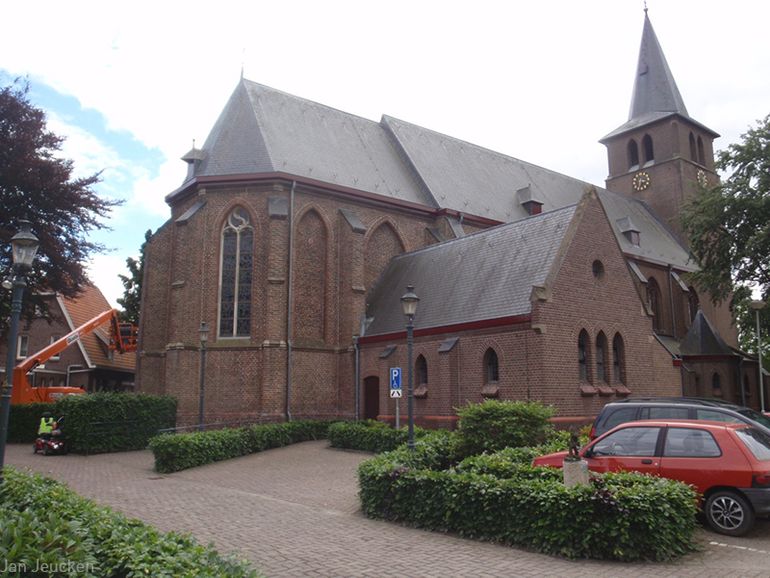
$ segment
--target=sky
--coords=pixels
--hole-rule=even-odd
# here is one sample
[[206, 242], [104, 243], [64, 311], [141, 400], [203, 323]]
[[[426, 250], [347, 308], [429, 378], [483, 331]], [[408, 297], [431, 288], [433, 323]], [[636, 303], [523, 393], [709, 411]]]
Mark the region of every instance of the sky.
[[[4, 3], [0, 11], [4, 25], [0, 40], [0, 86], [21, 75], [29, 80], [31, 102], [46, 111], [50, 130], [66, 138], [62, 155], [74, 161], [78, 177], [102, 171], [99, 194], [126, 201], [107, 220], [110, 228], [91, 237], [111, 250], [94, 258], [89, 275], [113, 305], [124, 291], [117, 274], [126, 273], [125, 258], [138, 256], [145, 231], [159, 228], [171, 214], [163, 198], [183, 182], [187, 166], [180, 159], [195, 142], [200, 147], [242, 75], [250, 80], [376, 121], [385, 114], [602, 186], [607, 173], [606, 150], [597, 140], [627, 121], [644, 17], [643, 0], [530, 1], [376, 0], [189, 1], [27, 1]], [[721, 134], [715, 149], [724, 149], [770, 112], [770, 3], [753, 0], [648, 0], [649, 16], [691, 117]]]

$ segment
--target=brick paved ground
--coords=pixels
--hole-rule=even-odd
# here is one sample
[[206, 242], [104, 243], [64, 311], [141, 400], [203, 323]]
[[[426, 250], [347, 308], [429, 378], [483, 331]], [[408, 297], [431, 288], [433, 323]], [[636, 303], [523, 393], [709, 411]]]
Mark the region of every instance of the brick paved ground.
[[670, 576], [675, 577], [770, 576], [770, 522], [762, 521], [748, 539], [728, 539], [702, 530], [698, 535], [704, 549], [673, 564], [625, 564], [591, 561], [568, 561], [513, 548], [478, 542], [367, 519], [359, 512], [355, 467], [367, 454], [330, 449], [325, 442], [309, 442], [168, 475], [159, 475], [152, 470], [152, 455], [148, 451], [88, 456], [33, 456], [30, 445], [9, 445], [6, 462], [17, 467], [27, 467], [65, 482], [76, 492], [166, 530], [191, 531], [201, 542], [213, 542], [222, 552], [235, 551], [248, 558], [269, 577], [321, 576], [326, 577], [439, 577], [472, 576], [477, 578], [503, 576], [624, 577]]

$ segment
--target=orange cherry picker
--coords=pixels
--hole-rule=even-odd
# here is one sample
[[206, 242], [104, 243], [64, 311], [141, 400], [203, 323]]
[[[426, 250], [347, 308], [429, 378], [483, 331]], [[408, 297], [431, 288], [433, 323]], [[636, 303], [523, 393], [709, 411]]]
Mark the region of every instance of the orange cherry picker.
[[111, 309], [101, 313], [43, 349], [20, 362], [13, 370], [13, 386], [11, 400], [11, 404], [20, 404], [38, 402], [51, 402], [64, 395], [76, 395], [85, 393], [84, 389], [77, 387], [58, 386], [34, 387], [29, 383], [28, 374], [40, 365], [83, 337], [89, 334], [105, 323], [110, 323], [110, 329], [109, 350], [121, 353], [136, 352], [138, 328], [130, 323], [123, 323], [119, 321], [117, 310]]

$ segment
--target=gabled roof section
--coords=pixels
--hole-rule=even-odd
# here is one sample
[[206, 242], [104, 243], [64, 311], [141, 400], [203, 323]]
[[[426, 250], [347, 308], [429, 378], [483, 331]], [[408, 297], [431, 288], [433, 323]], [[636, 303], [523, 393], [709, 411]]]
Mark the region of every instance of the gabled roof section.
[[[113, 354], [112, 359], [108, 353], [109, 335], [109, 326], [105, 324], [91, 333], [82, 337], [80, 341], [90, 367], [107, 368], [130, 372], [135, 372], [135, 354]], [[62, 297], [61, 301], [66, 315], [73, 325], [73, 330], [103, 312], [112, 308], [100, 290], [94, 286], [86, 286], [81, 294], [72, 299]]]
[[714, 329], [702, 311], [699, 309], [688, 332], [680, 346], [680, 351], [683, 356], [708, 356], [712, 355], [721, 356], [736, 356], [735, 351], [729, 346], [724, 341]]
[[623, 125], [601, 139], [601, 143], [610, 138], [642, 126], [648, 125], [673, 115], [681, 116], [703, 129], [714, 137], [719, 136], [714, 131], [690, 118], [687, 110], [646, 11], [645, 11], [643, 31], [628, 121]]
[[[432, 202], [403, 162], [389, 136], [378, 123], [247, 80], [242, 78], [203, 146], [203, 160], [190, 177], [237, 175], [281, 172], [430, 206]], [[166, 200], [170, 201], [175, 197], [173, 192]]]
[[372, 318], [366, 336], [379, 335], [403, 331], [405, 324], [400, 298], [408, 284], [414, 285], [420, 301], [415, 321], [416, 329], [434, 328], [529, 314], [531, 310], [531, 297], [533, 286], [542, 286], [550, 272], [576, 210], [576, 205], [567, 207], [435, 245], [395, 257], [380, 277], [367, 299], [367, 317]]
[[517, 197], [517, 190], [528, 187], [532, 196], [542, 203], [544, 212], [578, 203], [591, 184], [538, 166], [434, 131], [385, 115], [381, 122], [393, 136], [413, 169], [419, 176], [434, 200], [435, 205], [503, 222], [513, 222], [527, 217], [528, 213]]
[[[649, 262], [664, 265], [671, 265], [679, 270], [691, 272], [698, 268], [687, 249], [680, 243], [672, 232], [656, 218], [647, 205], [642, 201], [597, 188], [597, 194], [606, 212], [611, 225], [623, 253]], [[623, 234], [625, 221], [632, 222], [634, 227], [640, 234], [640, 245], [635, 245]]]

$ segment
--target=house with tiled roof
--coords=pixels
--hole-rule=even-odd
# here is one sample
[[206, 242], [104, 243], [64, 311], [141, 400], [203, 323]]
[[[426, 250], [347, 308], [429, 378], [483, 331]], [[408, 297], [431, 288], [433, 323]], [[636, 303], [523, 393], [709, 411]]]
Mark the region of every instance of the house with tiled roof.
[[[689, 116], [646, 13], [629, 119], [602, 139], [608, 150], [609, 174], [605, 188], [385, 115], [378, 123], [241, 78], [204, 144], [181, 157], [188, 169], [181, 185], [166, 196], [172, 216], [146, 244], [137, 386], [142, 391], [177, 396], [180, 422], [197, 420], [202, 382], [206, 421], [293, 419], [297, 417], [368, 417], [392, 421], [399, 401], [389, 395], [389, 368], [407, 366], [405, 323], [399, 301], [409, 284], [421, 298], [414, 326], [415, 407], [418, 424], [450, 424], [459, 405], [488, 398], [537, 400], [554, 405], [560, 419], [579, 421], [596, 414], [605, 402], [631, 395], [712, 395], [743, 403], [759, 386], [749, 358], [681, 348], [680, 343], [697, 348], [700, 314], [728, 347], [738, 347], [730, 312], [696, 291], [687, 278], [697, 267], [681, 235], [678, 214], [700, 184], [716, 183], [712, 141], [719, 135]], [[202, 323], [210, 329], [205, 351], [198, 337]]]
[[[109, 349], [109, 324], [105, 324], [90, 333], [83, 336], [59, 354], [50, 358], [31, 372], [29, 380], [33, 386], [66, 386], [81, 387], [89, 391], [133, 391], [136, 357], [134, 353], [120, 354]], [[53, 293], [45, 295], [49, 312], [45, 318], [41, 316], [30, 321], [22, 322], [16, 344], [16, 359], [20, 361], [47, 346], [112, 307], [98, 288], [91, 285], [85, 287], [77, 297], [69, 298]], [[6, 344], [0, 345], [4, 357]]]

